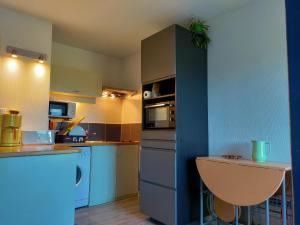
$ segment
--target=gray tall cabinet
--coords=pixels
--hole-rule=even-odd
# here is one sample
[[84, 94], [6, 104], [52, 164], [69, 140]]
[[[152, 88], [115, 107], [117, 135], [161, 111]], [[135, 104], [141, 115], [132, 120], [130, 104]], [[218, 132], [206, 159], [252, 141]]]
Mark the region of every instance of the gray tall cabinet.
[[[142, 41], [142, 50], [141, 55], [142, 59], [142, 81], [145, 88], [153, 83], [170, 79], [175, 79], [174, 96], [176, 107], [176, 129], [148, 129], [143, 125], [141, 145], [140, 163], [140, 210], [154, 219], [168, 225], [184, 225], [193, 222], [199, 218], [199, 178], [195, 162], [196, 156], [208, 156], [207, 87], [207, 59], [206, 50], [195, 48], [191, 42], [192, 34], [184, 28], [177, 25], [173, 25], [149, 37]], [[143, 101], [145, 105], [145, 99]]]

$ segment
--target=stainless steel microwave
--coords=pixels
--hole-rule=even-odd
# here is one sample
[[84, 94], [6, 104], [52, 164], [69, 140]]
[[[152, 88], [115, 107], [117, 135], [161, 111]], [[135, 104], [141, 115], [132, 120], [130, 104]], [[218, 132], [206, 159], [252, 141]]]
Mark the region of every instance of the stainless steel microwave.
[[75, 117], [76, 109], [76, 103], [72, 102], [54, 101], [49, 101], [49, 109], [48, 113], [49, 117], [66, 118], [70, 118], [70, 119]]
[[153, 104], [146, 104], [144, 108], [145, 116], [145, 122], [144, 127], [147, 128], [175, 128], [175, 101], [168, 101], [166, 102], [161, 102]]

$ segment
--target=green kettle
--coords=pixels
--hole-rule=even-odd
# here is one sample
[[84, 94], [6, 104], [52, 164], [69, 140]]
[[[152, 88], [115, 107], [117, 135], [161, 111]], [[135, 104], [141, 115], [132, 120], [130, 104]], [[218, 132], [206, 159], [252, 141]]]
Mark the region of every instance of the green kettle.
[[258, 140], [253, 140], [252, 143], [252, 157], [253, 161], [260, 162], [266, 162], [269, 154], [270, 154], [271, 150], [271, 144], [269, 142]]

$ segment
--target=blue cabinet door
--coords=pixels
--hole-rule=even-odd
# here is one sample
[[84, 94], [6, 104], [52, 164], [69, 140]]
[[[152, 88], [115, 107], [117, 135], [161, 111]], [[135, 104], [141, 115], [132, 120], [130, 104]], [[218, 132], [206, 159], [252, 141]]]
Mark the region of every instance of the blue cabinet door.
[[109, 146], [93, 146], [91, 154], [91, 166], [90, 189], [90, 197], [89, 206], [92, 206], [114, 201], [116, 197], [116, 164], [117, 148], [113, 144]]
[[0, 158], [0, 225], [74, 225], [75, 210], [74, 207], [76, 163], [78, 154], [59, 154], [57, 155], [27, 156], [21, 157]]

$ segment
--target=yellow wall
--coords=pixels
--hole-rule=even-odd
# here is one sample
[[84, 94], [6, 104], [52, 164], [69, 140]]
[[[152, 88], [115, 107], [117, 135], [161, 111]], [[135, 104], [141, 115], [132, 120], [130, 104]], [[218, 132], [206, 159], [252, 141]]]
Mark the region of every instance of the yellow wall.
[[86, 118], [83, 122], [92, 123], [115, 123], [119, 124], [122, 123], [121, 110], [122, 112], [122, 101], [119, 99], [105, 99], [100, 97], [96, 99], [96, 104], [81, 103], [77, 103], [77, 107], [76, 114], [77, 117], [83, 116]]
[[124, 99], [123, 101], [122, 114], [122, 123], [141, 123], [142, 119], [141, 117], [142, 115], [142, 97], [141, 90], [142, 92], [141, 77], [141, 57], [140, 50], [139, 52], [125, 58], [123, 60], [122, 69], [124, 82], [123, 80], [123, 86], [129, 89], [133, 89], [138, 91], [138, 94], [132, 97]]
[[123, 101], [122, 110], [122, 123], [126, 124], [127, 123], [141, 123], [142, 119], [141, 117], [142, 115], [142, 101], [141, 94], [139, 94], [132, 97], [124, 99]]
[[[23, 117], [23, 130], [36, 130], [48, 128], [48, 109], [49, 91], [50, 77], [49, 66], [51, 58], [52, 26], [50, 22], [42, 20], [20, 13], [0, 8], [0, 95], [0, 107], [19, 109]], [[46, 64], [42, 66], [39, 70], [45, 70], [40, 74], [35, 73], [37, 64], [34, 60], [20, 57], [14, 61], [4, 53], [7, 45], [47, 54], [48, 60]]]

